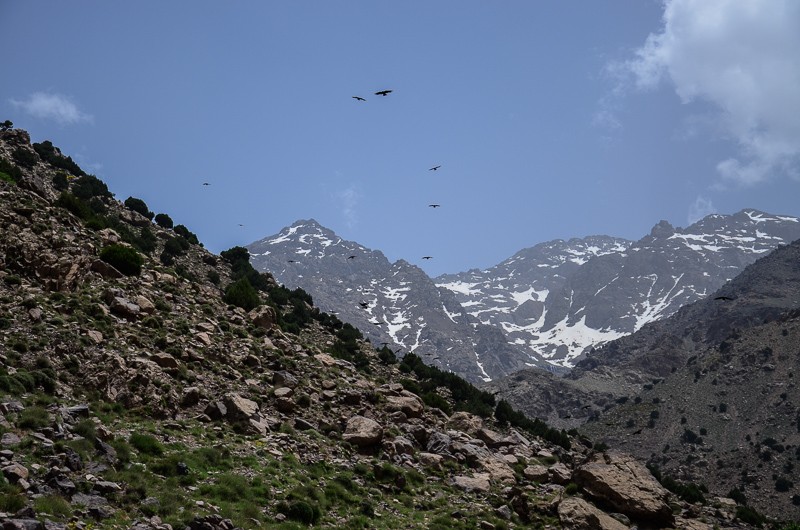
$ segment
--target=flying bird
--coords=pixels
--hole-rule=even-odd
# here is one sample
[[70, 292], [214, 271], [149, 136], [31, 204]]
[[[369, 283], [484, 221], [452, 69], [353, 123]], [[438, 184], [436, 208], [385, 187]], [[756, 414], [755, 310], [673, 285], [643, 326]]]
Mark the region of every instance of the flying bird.
[[734, 300], [734, 298], [726, 296], [717, 296], [719, 297], [715, 297], [714, 300], [720, 300], [729, 301]]
[[438, 170], [441, 166], [442, 165], [439, 165], [429, 168], [429, 171], [434, 171]]
[[369, 302], [360, 302], [359, 305], [363, 308], [365, 309], [369, 307]]
[[358, 101], [366, 101], [366, 99], [362, 97], [358, 96], [352, 96], [352, 98]]
[[375, 321], [377, 322], [370, 322], [374, 325], [378, 326], [384, 324], [384, 323], [380, 321]]
[[244, 225], [240, 223], [239, 222], [238, 226], [243, 227]]
[[429, 204], [428, 206], [432, 208], [437, 208], [442, 206], [439, 204]]
[[432, 259], [432, 256], [423, 256], [422, 259], [427, 260]]
[[296, 263], [296, 261], [291, 259], [290, 260], [289, 258], [288, 263]]
[[375, 95], [386, 96], [390, 93], [394, 91], [392, 90], [383, 90], [381, 91], [375, 92]]
[[205, 186], [209, 186], [210, 184], [207, 182], [205, 182], [201, 185]]
[[348, 260], [355, 259], [356, 257], [355, 255], [351, 255], [347, 257]]

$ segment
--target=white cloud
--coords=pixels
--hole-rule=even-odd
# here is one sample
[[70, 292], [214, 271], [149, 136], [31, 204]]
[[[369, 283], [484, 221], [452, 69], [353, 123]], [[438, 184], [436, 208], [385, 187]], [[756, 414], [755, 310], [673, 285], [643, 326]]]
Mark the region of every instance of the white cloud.
[[343, 217], [348, 228], [352, 229], [358, 223], [358, 218], [356, 208], [361, 195], [357, 191], [353, 186], [335, 193], [335, 197], [340, 203], [342, 208], [341, 211]]
[[61, 124], [71, 124], [93, 120], [92, 116], [84, 113], [66, 96], [60, 94], [40, 92], [35, 92], [29, 96], [26, 100], [21, 101], [12, 99], [10, 101], [13, 105], [22, 109], [33, 116], [38, 118], [55, 120]]
[[717, 169], [723, 182], [747, 186], [756, 184], [778, 174], [800, 176], [800, 69], [800, 2], [793, 0], [666, 0], [663, 15], [664, 26], [660, 33], [651, 34], [632, 60], [625, 63], [625, 69], [632, 73], [639, 88], [654, 88], [663, 80], [668, 79], [683, 102], [704, 101], [711, 103], [720, 111], [718, 118], [727, 136], [739, 143], [740, 149], [736, 157], [719, 162]]
[[690, 204], [687, 220], [688, 224], [690, 225], [709, 215], [717, 212], [710, 199], [707, 199], [699, 195], [691, 205]]

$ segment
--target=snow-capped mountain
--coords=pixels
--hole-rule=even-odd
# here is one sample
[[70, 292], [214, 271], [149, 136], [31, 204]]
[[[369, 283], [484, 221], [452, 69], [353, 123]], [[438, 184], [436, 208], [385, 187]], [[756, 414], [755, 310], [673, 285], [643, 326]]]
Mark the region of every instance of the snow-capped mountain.
[[475, 381], [494, 379], [534, 365], [564, 372], [590, 349], [640, 329], [644, 324], [670, 315], [682, 306], [711, 294], [751, 263], [777, 247], [800, 238], [800, 218], [772, 215], [754, 210], [744, 210], [732, 215], [711, 215], [682, 230], [661, 220], [648, 235], [636, 242], [605, 236], [545, 242], [522, 251], [492, 268], [430, 278], [419, 268], [402, 260], [392, 263], [380, 252], [343, 239], [312, 220], [303, 220], [248, 246], [255, 268], [271, 272], [278, 281], [291, 288], [300, 287], [310, 293], [319, 307], [358, 327], [376, 345], [384, 341], [405, 352], [413, 351], [431, 363]]
[[440, 276], [434, 281], [440, 286], [451, 290], [468, 313], [484, 323], [501, 327], [514, 344], [526, 347], [535, 359], [542, 357], [559, 366], [571, 367], [586, 350], [640, 329], [644, 324], [670, 315], [682, 306], [706, 296], [737, 275], [743, 268], [777, 247], [800, 238], [800, 219], [793, 217], [772, 215], [754, 210], [744, 210], [733, 215], [710, 215], [685, 229], [675, 228], [665, 221], [658, 223], [647, 236], [636, 242], [600, 236], [544, 243], [519, 252], [511, 258], [487, 270]]
[[380, 252], [343, 239], [313, 220], [301, 220], [277, 234], [248, 245], [254, 268], [272, 273], [278, 281], [291, 288], [300, 287], [312, 295], [316, 305], [359, 328], [376, 345], [385, 342], [400, 353], [414, 351], [428, 362], [462, 375], [473, 381], [483, 381], [512, 372], [526, 365], [545, 366], [544, 360], [532, 358], [519, 347], [510, 343], [499, 328], [481, 324], [468, 314], [451, 291], [438, 287], [421, 269], [402, 260], [392, 263]]

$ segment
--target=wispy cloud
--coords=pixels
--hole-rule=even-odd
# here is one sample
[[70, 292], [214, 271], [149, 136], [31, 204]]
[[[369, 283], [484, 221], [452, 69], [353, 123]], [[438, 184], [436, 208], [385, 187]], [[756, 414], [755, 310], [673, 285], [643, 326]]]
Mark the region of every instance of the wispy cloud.
[[716, 208], [713, 205], [711, 200], [701, 196], [698, 196], [695, 200], [689, 207], [689, 211], [687, 217], [687, 221], [690, 225], [709, 215], [717, 212]]
[[93, 118], [92, 116], [83, 112], [66, 96], [56, 93], [34, 92], [26, 100], [21, 100], [9, 99], [10, 103], [37, 118], [53, 120], [61, 124], [73, 124], [81, 122], [90, 122]]
[[361, 194], [352, 186], [336, 192], [334, 197], [341, 203], [341, 213], [344, 218], [347, 227], [350, 229], [354, 228], [358, 222], [357, 207]]
[[610, 71], [627, 73], [639, 89], [653, 88], [668, 80], [683, 102], [706, 101], [718, 108], [717, 119], [726, 137], [738, 142], [739, 150], [736, 156], [720, 161], [716, 167], [722, 185], [753, 186], [779, 174], [800, 177], [800, 89], [800, 31], [800, 2], [793, 0], [664, 0], [663, 29], [650, 35], [629, 61], [611, 66]]

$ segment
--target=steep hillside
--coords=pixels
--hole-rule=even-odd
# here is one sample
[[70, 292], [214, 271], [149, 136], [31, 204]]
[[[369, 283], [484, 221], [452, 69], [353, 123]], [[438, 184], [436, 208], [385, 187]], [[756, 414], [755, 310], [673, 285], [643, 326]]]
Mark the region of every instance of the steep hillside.
[[716, 524], [721, 527], [748, 528], [729, 500], [710, 500], [708, 505], [693, 506], [667, 492], [641, 464], [616, 451], [596, 452], [565, 433], [530, 420], [452, 374], [427, 366], [410, 353], [399, 364], [388, 349], [374, 350], [356, 329], [315, 308], [306, 292], [287, 289], [250, 267], [246, 249], [235, 248], [216, 256], [205, 251], [188, 228], [173, 224], [166, 214], [153, 215], [142, 201], [131, 198], [120, 204], [99, 180], [84, 173], [51, 145], [31, 145], [24, 130], [0, 131], [0, 469], [0, 520], [4, 528], [47, 529], [80, 528], [190, 529], [275, 528], [509, 528], [513, 527], [620, 528], [635, 524], [658, 527]]

